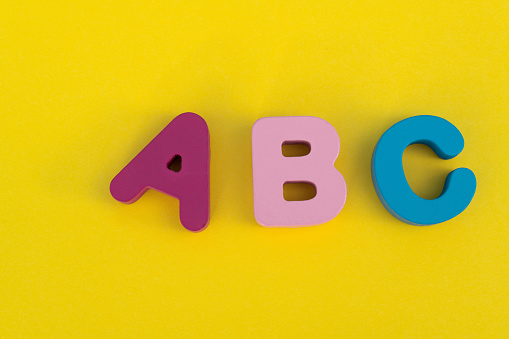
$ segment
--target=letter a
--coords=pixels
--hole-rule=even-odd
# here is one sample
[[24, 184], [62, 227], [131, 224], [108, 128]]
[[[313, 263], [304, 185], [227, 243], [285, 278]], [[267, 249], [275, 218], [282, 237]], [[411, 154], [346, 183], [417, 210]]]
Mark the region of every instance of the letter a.
[[[324, 120], [316, 117], [272, 117], [260, 119], [254, 123], [252, 131], [253, 191], [255, 220], [260, 224], [267, 227], [294, 227], [314, 225], [324, 223], [334, 218], [342, 209], [346, 200], [346, 184], [342, 174], [335, 169], [334, 164], [340, 149], [340, 141], [334, 127]], [[310, 200], [302, 201], [286, 201], [283, 195], [283, 186], [288, 183], [305, 183], [313, 185], [316, 191], [316, 196]], [[305, 144], [310, 148], [309, 154], [297, 157], [285, 157], [282, 152], [282, 146], [288, 144]]]
[[[210, 209], [209, 181], [210, 161], [210, 144], [208, 127], [204, 119], [193, 113], [185, 113], [178, 116], [165, 127], [111, 182], [110, 189], [112, 195], [116, 200], [126, 203], [134, 203], [147, 189], [154, 189], [179, 199], [180, 205], [180, 219], [183, 226], [190, 231], [197, 232], [205, 229], [209, 221]], [[172, 170], [172, 164], [176, 159], [181, 162], [181, 168]]]

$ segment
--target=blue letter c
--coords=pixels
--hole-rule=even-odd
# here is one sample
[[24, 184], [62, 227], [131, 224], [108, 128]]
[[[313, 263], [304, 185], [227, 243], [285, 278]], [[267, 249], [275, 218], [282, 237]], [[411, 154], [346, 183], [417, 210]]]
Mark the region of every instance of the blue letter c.
[[394, 216], [400, 220], [410, 224], [422, 226], [440, 223], [448, 220], [458, 215], [468, 206], [474, 195], [476, 188], [476, 179], [474, 173], [466, 168], [460, 168], [448, 173], [442, 193], [438, 198], [431, 200], [424, 199], [416, 195], [409, 186], [404, 173], [402, 159], [404, 150], [411, 144], [424, 144], [428, 146], [442, 159], [451, 159], [458, 155], [464, 147], [464, 140], [458, 129], [452, 124], [446, 120], [435, 116], [423, 115], [405, 119], [395, 124], [384, 133], [378, 142], [373, 153], [371, 169], [374, 186], [378, 196], [385, 208]]

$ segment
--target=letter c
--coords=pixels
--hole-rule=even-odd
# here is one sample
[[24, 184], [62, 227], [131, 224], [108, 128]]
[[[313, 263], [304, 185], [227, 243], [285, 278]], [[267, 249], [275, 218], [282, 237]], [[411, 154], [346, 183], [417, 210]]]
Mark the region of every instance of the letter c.
[[385, 208], [395, 217], [407, 223], [420, 226], [436, 224], [446, 221], [458, 215], [465, 210], [473, 198], [476, 188], [476, 178], [472, 171], [466, 168], [459, 168], [449, 173], [446, 179], [442, 193], [438, 198], [431, 200], [424, 199], [416, 195], [409, 186], [405, 176], [402, 162], [403, 152], [411, 144], [423, 144], [429, 146], [441, 159], [450, 159], [455, 157], [463, 150], [464, 140], [459, 130], [452, 124], [443, 118], [427, 115], [408, 118], [397, 123], [387, 130], [382, 136], [375, 147], [372, 158], [371, 170], [373, 183], [377, 194]]

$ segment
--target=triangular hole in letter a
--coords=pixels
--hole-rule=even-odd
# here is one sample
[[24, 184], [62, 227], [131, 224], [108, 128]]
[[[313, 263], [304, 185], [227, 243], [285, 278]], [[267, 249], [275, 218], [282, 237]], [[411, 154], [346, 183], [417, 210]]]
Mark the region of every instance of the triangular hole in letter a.
[[182, 158], [181, 156], [177, 154], [169, 161], [167, 165], [168, 169], [169, 169], [175, 172], [179, 172], [181, 170], [182, 164]]

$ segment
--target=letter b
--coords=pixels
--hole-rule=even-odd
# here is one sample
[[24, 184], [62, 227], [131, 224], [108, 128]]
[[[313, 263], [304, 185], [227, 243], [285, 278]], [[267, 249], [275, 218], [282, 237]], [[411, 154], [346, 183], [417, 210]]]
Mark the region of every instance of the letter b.
[[[259, 119], [253, 126], [252, 137], [253, 184], [254, 212], [255, 218], [259, 224], [268, 227], [293, 227], [314, 225], [324, 223], [334, 218], [342, 209], [346, 200], [346, 184], [342, 174], [335, 169], [334, 164], [340, 149], [340, 141], [334, 127], [324, 120], [316, 117], [271, 117]], [[287, 183], [300, 183], [310, 183], [316, 188], [316, 196], [310, 200], [302, 201], [286, 201], [283, 196], [283, 185]], [[285, 157], [282, 152], [283, 144], [307, 144], [310, 149], [309, 155], [297, 157]]]

